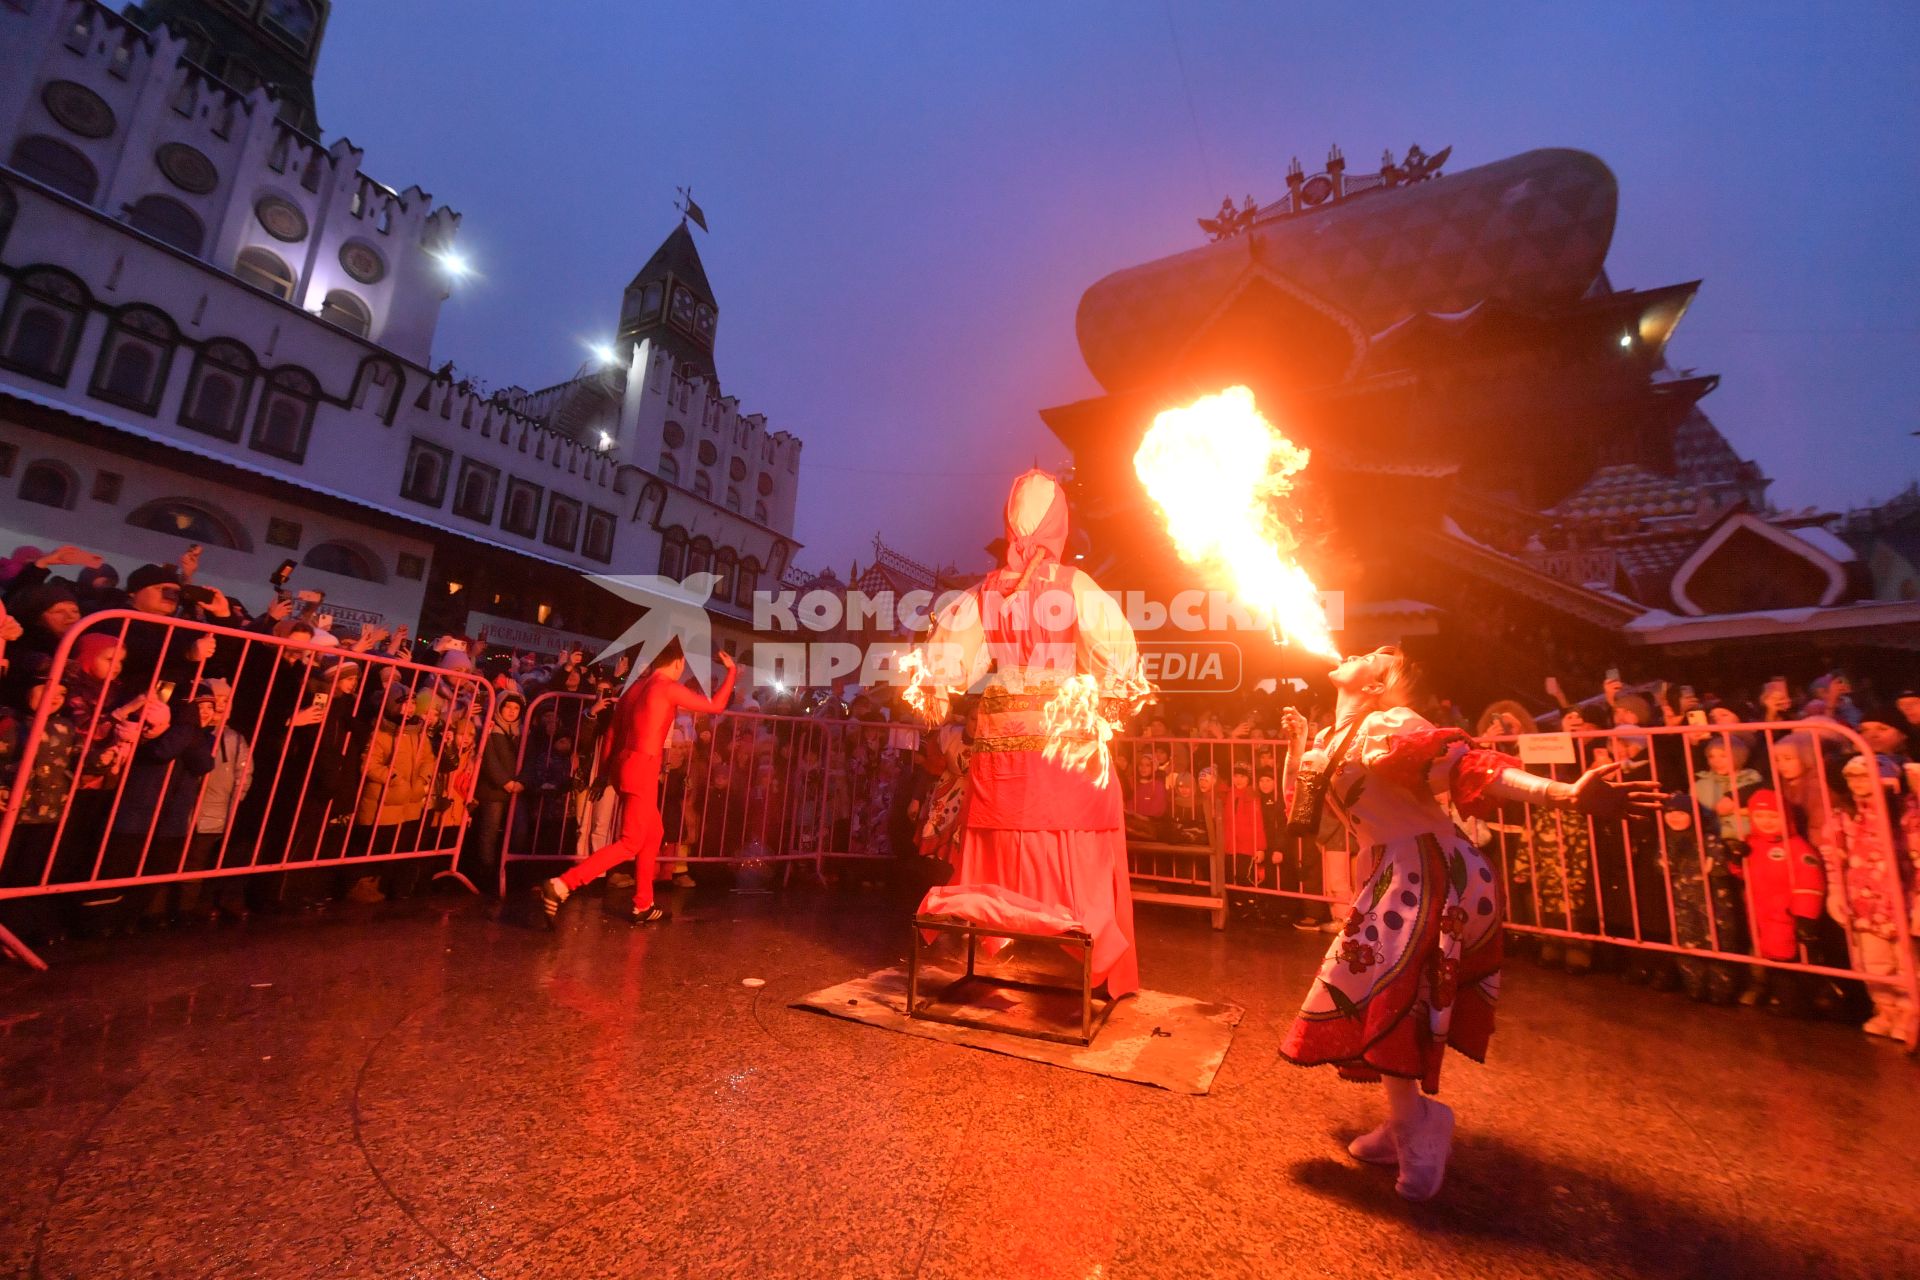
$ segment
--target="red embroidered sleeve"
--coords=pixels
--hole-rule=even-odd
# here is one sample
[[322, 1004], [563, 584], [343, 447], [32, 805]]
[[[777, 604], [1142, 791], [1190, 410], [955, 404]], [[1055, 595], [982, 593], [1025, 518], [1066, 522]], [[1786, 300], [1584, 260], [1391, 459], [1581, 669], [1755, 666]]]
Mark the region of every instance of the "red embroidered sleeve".
[[1372, 771], [1386, 780], [1415, 792], [1422, 792], [1429, 788], [1428, 776], [1435, 762], [1456, 743], [1471, 743], [1466, 734], [1455, 728], [1430, 728], [1397, 735], [1387, 750], [1372, 766]]
[[1468, 750], [1454, 765], [1450, 779], [1450, 792], [1454, 807], [1464, 817], [1485, 819], [1492, 818], [1499, 803], [1486, 794], [1489, 787], [1506, 769], [1524, 767], [1518, 759], [1501, 752], [1484, 749]]

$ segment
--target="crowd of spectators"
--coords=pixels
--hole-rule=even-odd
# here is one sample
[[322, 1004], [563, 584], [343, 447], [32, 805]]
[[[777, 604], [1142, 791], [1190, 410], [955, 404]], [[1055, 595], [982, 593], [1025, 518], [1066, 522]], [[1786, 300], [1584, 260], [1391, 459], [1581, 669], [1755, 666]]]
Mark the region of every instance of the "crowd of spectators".
[[[272, 865], [280, 871], [17, 900], [3, 919], [32, 936], [218, 920], [420, 892], [424, 866], [455, 866], [484, 893], [499, 886], [502, 849], [554, 859], [582, 855], [612, 838], [617, 800], [598, 768], [601, 737], [629, 670], [569, 649], [554, 657], [488, 649], [484, 637], [412, 638], [406, 628], [338, 627], [318, 592], [277, 589], [259, 612], [196, 580], [199, 548], [119, 578], [99, 557], [75, 547], [19, 548], [0, 568], [0, 789], [22, 782], [16, 830], [0, 862], [0, 884], [69, 883]], [[1539, 958], [1576, 972], [1613, 962], [1630, 978], [1716, 1001], [1764, 1002], [1785, 1011], [1859, 1015], [1873, 1031], [1899, 1031], [1913, 1015], [1828, 980], [1637, 948], [1615, 957], [1600, 937], [1886, 973], [1920, 921], [1898, 909], [1912, 900], [1920, 849], [1920, 693], [1881, 694], [1833, 671], [1799, 686], [1776, 676], [1745, 695], [1655, 679], [1630, 684], [1608, 669], [1579, 700], [1550, 679], [1533, 705], [1505, 699], [1473, 715], [1441, 696], [1424, 700], [1427, 718], [1495, 743], [1554, 729], [1575, 734], [1572, 760], [1533, 766], [1565, 777], [1607, 761], [1669, 790], [1663, 820], [1596, 826], [1518, 809], [1466, 824], [1505, 870], [1511, 920], [1539, 931]], [[693, 863], [724, 859], [731, 870], [815, 854], [950, 854], [967, 756], [957, 728], [926, 736], [900, 723], [883, 692], [744, 690], [728, 717], [682, 716], [669, 735], [662, 799], [668, 872], [691, 887]], [[1307, 839], [1286, 832], [1287, 764], [1280, 712], [1292, 703], [1323, 724], [1330, 709], [1307, 692], [1268, 685], [1242, 696], [1167, 697], [1149, 707], [1113, 749], [1137, 871], [1180, 880], [1183, 851], [1220, 849], [1243, 909], [1305, 929], [1333, 929], [1327, 904], [1350, 891], [1354, 857], [1334, 825]], [[28, 769], [18, 769], [32, 723], [44, 708], [48, 724]], [[73, 628], [83, 629], [58, 679], [53, 655]], [[81, 623], [103, 609], [130, 610], [131, 620]]]
[[[1599, 825], [1512, 806], [1490, 821], [1460, 820], [1504, 870], [1512, 922], [1540, 929], [1538, 958], [1577, 973], [1608, 964], [1631, 980], [1717, 1002], [1763, 1003], [1781, 1012], [1850, 1018], [1877, 1035], [1904, 1036], [1915, 1013], [1886, 988], [1592, 941], [1613, 938], [1884, 975], [1901, 972], [1900, 953], [1920, 931], [1920, 693], [1910, 688], [1882, 697], [1836, 670], [1797, 687], [1783, 676], [1766, 679], [1745, 699], [1659, 680], [1629, 685], [1609, 669], [1578, 702], [1552, 679], [1533, 708], [1516, 700], [1495, 702], [1470, 721], [1447, 699], [1428, 696], [1420, 709], [1429, 719], [1513, 752], [1519, 735], [1566, 731], [1573, 755], [1566, 763], [1532, 765], [1569, 782], [1585, 768], [1618, 762], [1627, 778], [1655, 779], [1668, 791], [1661, 819]], [[1153, 874], [1162, 856], [1177, 879], [1180, 849], [1220, 848], [1241, 910], [1307, 928], [1335, 928], [1316, 899], [1262, 895], [1263, 889], [1342, 900], [1352, 884], [1353, 851], [1333, 819], [1309, 840], [1289, 835], [1286, 820], [1289, 781], [1278, 713], [1284, 701], [1306, 701], [1275, 691], [1240, 698], [1196, 697], [1150, 710], [1118, 759], [1138, 868]], [[1327, 708], [1308, 705], [1316, 728], [1326, 722]]]
[[[200, 549], [134, 570], [124, 581], [97, 555], [71, 547], [22, 547], [0, 564], [0, 803], [10, 796], [37, 713], [47, 707], [47, 724], [25, 774], [15, 833], [0, 861], [0, 885], [21, 887], [275, 865], [285, 871], [24, 899], [0, 908], [0, 919], [33, 938], [247, 918], [252, 912], [317, 910], [342, 897], [365, 904], [421, 891], [425, 866], [456, 866], [480, 892], [497, 891], [502, 850], [567, 857], [611, 838], [617, 801], [597, 767], [599, 736], [628, 673], [628, 659], [597, 665], [578, 647], [551, 656], [488, 649], [484, 637], [412, 638], [405, 627], [337, 625], [320, 593], [277, 587], [260, 611], [196, 581]], [[880, 854], [911, 846], [916, 737], [889, 729], [884, 705], [868, 697], [759, 691], [736, 702], [748, 715], [709, 722], [684, 715], [671, 734], [666, 774], [667, 863], [681, 885], [693, 885], [687, 858], [757, 859], [819, 850]], [[75, 627], [81, 630], [61, 672], [54, 654]], [[131, 611], [132, 619], [82, 621], [106, 609]], [[392, 862], [324, 865], [376, 855]]]

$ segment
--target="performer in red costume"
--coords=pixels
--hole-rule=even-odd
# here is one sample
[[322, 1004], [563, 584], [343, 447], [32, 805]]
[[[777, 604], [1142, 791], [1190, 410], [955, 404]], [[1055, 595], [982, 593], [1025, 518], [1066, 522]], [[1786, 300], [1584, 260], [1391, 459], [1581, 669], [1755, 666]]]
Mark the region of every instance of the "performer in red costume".
[[[1139, 674], [1134, 634], [1117, 604], [1084, 572], [1060, 562], [1068, 531], [1067, 499], [1056, 479], [1035, 469], [1015, 479], [1005, 510], [1007, 548], [1003, 566], [947, 606], [937, 617], [915, 685], [934, 724], [946, 719], [949, 695], [963, 691], [976, 696], [968, 723], [971, 757], [954, 884], [929, 894], [922, 910], [950, 911], [949, 902], [971, 904], [961, 913], [982, 923], [1052, 931], [1046, 922], [1071, 919], [1092, 935], [1092, 976], [1116, 999], [1139, 989], [1120, 785], [1113, 775], [1103, 737], [1150, 692]], [[1070, 709], [1061, 702], [1063, 688], [1079, 696]]]
[[615, 708], [611, 730], [601, 735], [600, 777], [610, 778], [620, 797], [618, 837], [560, 876], [548, 880], [539, 888], [543, 909], [551, 928], [560, 908], [573, 893], [629, 858], [635, 861], [635, 898], [630, 920], [636, 924], [656, 924], [671, 916], [654, 902], [653, 882], [665, 826], [659, 808], [661, 769], [667, 735], [679, 711], [719, 712], [728, 705], [736, 674], [733, 658], [723, 651], [718, 656], [726, 675], [710, 699], [681, 683], [687, 663], [676, 639], [658, 656], [645, 676], [627, 688]]
[[1487, 818], [1501, 801], [1550, 806], [1610, 819], [1659, 806], [1654, 782], [1616, 783], [1608, 777], [1623, 765], [1602, 766], [1567, 784], [1527, 772], [1512, 756], [1476, 748], [1463, 731], [1435, 727], [1407, 707], [1412, 680], [1400, 650], [1391, 646], [1343, 661], [1331, 674], [1337, 697], [1335, 722], [1306, 750], [1303, 721], [1290, 711], [1286, 723], [1300, 774], [1291, 822], [1318, 825], [1310, 797], [1319, 793], [1351, 831], [1356, 846], [1370, 851], [1373, 866], [1280, 1051], [1299, 1065], [1332, 1064], [1351, 1081], [1385, 1080], [1390, 1119], [1348, 1145], [1353, 1156], [1370, 1163], [1398, 1165], [1397, 1191], [1410, 1200], [1427, 1200], [1441, 1188], [1454, 1125], [1452, 1109], [1420, 1095], [1437, 1091], [1446, 1046], [1483, 1061], [1492, 1030], [1501, 961], [1501, 907], [1497, 878], [1483, 855], [1456, 827], [1436, 796], [1448, 794], [1463, 816]]

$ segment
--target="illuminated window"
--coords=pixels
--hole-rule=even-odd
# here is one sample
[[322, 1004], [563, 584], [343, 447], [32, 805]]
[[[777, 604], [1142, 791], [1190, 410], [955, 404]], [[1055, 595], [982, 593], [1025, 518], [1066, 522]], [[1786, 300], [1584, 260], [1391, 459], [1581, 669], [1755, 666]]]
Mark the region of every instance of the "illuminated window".
[[128, 515], [127, 521], [129, 525], [203, 544], [248, 552], [252, 550], [250, 541], [238, 527], [226, 517], [203, 504], [182, 498], [172, 498], [146, 503]]
[[290, 267], [277, 255], [266, 249], [255, 246], [242, 250], [236, 263], [234, 274], [245, 283], [284, 300], [290, 300], [294, 291], [295, 277]]
[[368, 337], [371, 327], [371, 314], [365, 303], [355, 295], [343, 290], [334, 290], [327, 294], [320, 314], [322, 319], [356, 336]]
[[385, 581], [385, 575], [376, 558], [367, 550], [353, 544], [339, 541], [326, 541], [317, 544], [306, 553], [302, 562], [305, 566], [342, 576], [378, 583]]

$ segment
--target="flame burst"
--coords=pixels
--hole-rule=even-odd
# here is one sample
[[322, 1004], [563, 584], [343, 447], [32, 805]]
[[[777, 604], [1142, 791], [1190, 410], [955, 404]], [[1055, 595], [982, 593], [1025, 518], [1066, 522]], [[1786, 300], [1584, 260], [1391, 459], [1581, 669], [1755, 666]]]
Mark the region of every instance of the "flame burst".
[[1042, 757], [1068, 767], [1093, 772], [1095, 786], [1106, 787], [1110, 775], [1110, 753], [1106, 744], [1119, 727], [1103, 714], [1099, 684], [1091, 674], [1077, 674], [1065, 680], [1042, 711], [1042, 727], [1047, 739]]
[[1291, 555], [1297, 544], [1293, 532], [1274, 515], [1271, 499], [1290, 492], [1310, 453], [1292, 443], [1260, 414], [1249, 388], [1237, 386], [1158, 415], [1134, 457], [1136, 474], [1161, 510], [1180, 557], [1209, 576], [1210, 584], [1229, 590], [1268, 627], [1304, 649], [1336, 660], [1341, 656], [1332, 639], [1315, 584]]

